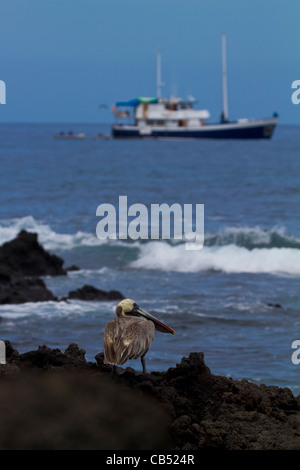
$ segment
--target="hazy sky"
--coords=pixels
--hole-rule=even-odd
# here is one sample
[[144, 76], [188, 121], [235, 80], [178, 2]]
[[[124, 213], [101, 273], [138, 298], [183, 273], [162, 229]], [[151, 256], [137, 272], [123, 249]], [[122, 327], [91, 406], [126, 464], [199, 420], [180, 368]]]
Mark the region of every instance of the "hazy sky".
[[[218, 120], [222, 109], [221, 54], [221, 33], [225, 31], [227, 38], [227, 51], [229, 114], [230, 118], [265, 117], [277, 110], [284, 124], [300, 124], [300, 107], [291, 103], [291, 83], [300, 78], [300, 0], [0, 0], [1, 27], [0, 32], [1, 80], [5, 80], [7, 105], [0, 105], [0, 121], [5, 122], [111, 122], [110, 107], [114, 102], [144, 96], [156, 96], [156, 49], [160, 46], [162, 55], [162, 77], [165, 84], [163, 95], [177, 94], [184, 99], [191, 94], [197, 99], [197, 106], [209, 109], [213, 119]], [[103, 102], [109, 106], [107, 110], [98, 108]]]

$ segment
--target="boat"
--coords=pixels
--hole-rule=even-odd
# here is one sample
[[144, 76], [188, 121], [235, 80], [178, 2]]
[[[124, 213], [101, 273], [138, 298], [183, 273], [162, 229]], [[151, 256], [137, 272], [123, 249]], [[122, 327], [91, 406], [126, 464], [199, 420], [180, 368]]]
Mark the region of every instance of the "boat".
[[109, 140], [111, 136], [110, 135], [109, 133], [99, 133], [93, 137], [96, 139], [105, 140]]
[[197, 139], [201, 138], [210, 139], [271, 139], [279, 118], [276, 112], [270, 117], [255, 119], [246, 118], [234, 120], [229, 120], [228, 113], [227, 77], [226, 54], [226, 37], [223, 33], [222, 38], [222, 77], [223, 99], [223, 108], [220, 121], [215, 123], [207, 122], [211, 115], [207, 109], [194, 109], [195, 99], [191, 96], [185, 101], [178, 97], [172, 96], [168, 99], [161, 97], [161, 90], [164, 84], [161, 80], [161, 60], [160, 51], [157, 52], [157, 97], [141, 97], [125, 101], [118, 102], [111, 108], [115, 118], [115, 122], [112, 127], [112, 138], [159, 139]]
[[79, 140], [85, 139], [86, 135], [83, 133], [74, 133], [71, 131], [70, 131], [66, 133], [64, 132], [60, 132], [60, 133], [55, 135], [54, 138], [60, 140], [72, 140], [81, 139]]

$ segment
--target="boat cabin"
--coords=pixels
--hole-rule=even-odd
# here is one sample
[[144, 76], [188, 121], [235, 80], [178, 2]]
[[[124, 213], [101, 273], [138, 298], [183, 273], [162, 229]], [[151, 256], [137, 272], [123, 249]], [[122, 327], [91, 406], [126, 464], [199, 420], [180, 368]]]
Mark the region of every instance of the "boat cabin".
[[[153, 127], [170, 127], [174, 128], [179, 127], [198, 127], [203, 126], [210, 115], [207, 110], [197, 110], [193, 109], [193, 99], [190, 98], [188, 101], [183, 101], [179, 98], [174, 96], [169, 99], [145, 98], [140, 98], [124, 102], [120, 102], [116, 103], [115, 114], [115, 118], [130, 119], [134, 121], [134, 125], [140, 127], [148, 126]], [[130, 107], [133, 111], [129, 111]]]

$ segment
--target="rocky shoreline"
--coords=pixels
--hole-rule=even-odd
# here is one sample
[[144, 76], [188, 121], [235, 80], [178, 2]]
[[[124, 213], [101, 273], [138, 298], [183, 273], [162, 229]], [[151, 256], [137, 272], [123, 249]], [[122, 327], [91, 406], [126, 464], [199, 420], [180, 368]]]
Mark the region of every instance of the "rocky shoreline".
[[64, 260], [56, 255], [48, 253], [40, 244], [36, 233], [32, 233], [22, 230], [14, 240], [4, 243], [0, 248], [0, 304], [18, 304], [28, 302], [59, 301], [64, 301], [71, 299], [106, 301], [115, 300], [121, 300], [125, 297], [117, 290], [105, 291], [92, 286], [86, 285], [76, 290], [69, 292], [69, 294], [61, 299], [58, 299], [46, 286], [42, 276], [67, 276], [69, 271], [80, 270], [76, 265], [69, 268], [63, 268]]
[[[261, 450], [300, 449], [300, 396], [295, 397], [289, 389], [263, 385], [258, 386], [245, 380], [240, 381], [212, 374], [205, 363], [203, 353], [195, 352], [165, 372], [139, 373], [130, 368], [117, 368], [118, 374], [111, 374], [111, 367], [103, 363], [103, 355], [100, 351], [95, 357], [95, 362], [86, 362], [85, 351], [73, 343], [64, 352], [41, 345], [37, 350], [20, 354], [10, 342], [6, 341], [6, 364], [0, 366], [0, 449], [79, 449], [128, 450], [174, 450], [193, 451], [206, 449], [215, 450]], [[70, 299], [93, 300], [120, 300], [125, 297], [118, 291], [104, 291], [93, 286], [84, 286], [71, 292], [61, 300], [57, 298], [47, 288], [41, 276], [67, 276], [69, 269], [63, 267], [64, 261], [57, 256], [46, 252], [39, 242], [36, 234], [21, 231], [16, 238], [0, 247], [0, 304], [46, 301], [66, 301]], [[77, 270], [77, 266], [71, 266], [69, 270]]]
[[300, 449], [300, 396], [295, 397], [289, 388], [253, 384], [245, 380], [236, 380], [212, 374], [205, 363], [203, 353], [191, 353], [188, 358], [183, 357], [180, 363], [164, 372], [154, 372], [147, 374], [136, 372], [131, 368], [117, 368], [118, 374], [111, 374], [111, 368], [103, 363], [103, 353], [95, 355], [95, 362], [86, 362], [85, 351], [73, 343], [63, 352], [43, 345], [36, 350], [20, 354], [6, 341], [7, 364], [0, 367], [0, 449], [53, 449], [158, 450], [162, 449], [192, 451], [203, 450], [273, 450]]

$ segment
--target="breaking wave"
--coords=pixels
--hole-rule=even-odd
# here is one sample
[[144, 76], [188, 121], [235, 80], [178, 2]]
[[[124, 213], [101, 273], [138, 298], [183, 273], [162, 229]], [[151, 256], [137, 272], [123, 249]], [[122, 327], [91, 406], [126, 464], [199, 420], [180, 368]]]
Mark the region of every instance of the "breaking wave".
[[276, 227], [266, 230], [259, 227], [227, 227], [216, 234], [207, 234], [205, 237], [205, 246], [223, 246], [232, 244], [250, 249], [257, 248], [293, 248], [300, 249], [300, 239], [294, 236], [287, 234], [285, 227]]
[[251, 250], [232, 244], [224, 246], [214, 246], [210, 247], [204, 246], [200, 251], [186, 251], [184, 245], [172, 246], [164, 242], [153, 242], [145, 246], [141, 247], [138, 259], [131, 263], [132, 268], [154, 269], [166, 271], [189, 272], [216, 271], [222, 271], [226, 273], [266, 273], [296, 275], [300, 275], [300, 250], [293, 248], [255, 248]]
[[98, 246], [106, 242], [98, 239], [95, 235], [85, 232], [79, 231], [74, 234], [70, 234], [58, 233], [52, 230], [49, 225], [36, 220], [31, 216], [26, 216], [26, 217], [0, 221], [0, 245], [16, 237], [17, 234], [22, 230], [28, 230], [26, 231], [37, 233], [39, 242], [48, 250], [69, 250], [79, 246]]
[[49, 225], [36, 220], [31, 216], [17, 219], [0, 220], [0, 245], [14, 238], [23, 229], [37, 233], [41, 244], [48, 250], [54, 251], [71, 250], [80, 247], [89, 247], [96, 250], [106, 250], [106, 245], [110, 244], [110, 256], [113, 256], [115, 246], [127, 253], [129, 249], [135, 248], [134, 254], [127, 258], [127, 262], [131, 268], [184, 272], [220, 271], [227, 273], [261, 273], [284, 274], [295, 276], [300, 276], [300, 239], [293, 235], [287, 233], [285, 227], [276, 227], [269, 229], [263, 229], [259, 227], [226, 227], [218, 232], [205, 234], [205, 241], [204, 246], [201, 250], [191, 251], [186, 250], [184, 241], [172, 240], [145, 240], [138, 240], [134, 242], [130, 240], [99, 240], [95, 234], [79, 231], [74, 234], [58, 233], [51, 229]]
[[131, 263], [131, 267], [135, 268], [152, 269], [167, 271], [188, 272], [219, 271], [227, 273], [265, 273], [280, 274], [296, 276], [300, 275], [300, 239], [295, 236], [287, 234], [285, 227], [275, 227], [269, 230], [258, 227], [227, 227], [215, 234], [206, 234], [204, 246], [200, 251], [188, 251], [182, 243], [174, 245], [164, 241], [154, 242], [141, 246], [138, 259]]

